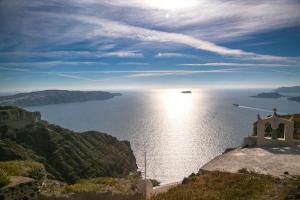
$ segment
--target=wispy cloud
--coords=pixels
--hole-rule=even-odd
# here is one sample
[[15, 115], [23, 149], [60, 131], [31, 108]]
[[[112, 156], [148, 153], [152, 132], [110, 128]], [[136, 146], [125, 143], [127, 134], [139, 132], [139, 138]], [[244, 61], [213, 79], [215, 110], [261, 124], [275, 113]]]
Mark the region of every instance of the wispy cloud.
[[105, 50], [109, 50], [114, 48], [118, 45], [114, 44], [104, 44], [106, 45], [102, 45], [98, 47], [97, 46], [97, 50], [101, 51]]
[[[229, 69], [208, 70], [128, 70], [118, 71], [120, 70], [112, 71], [84, 71], [76, 72], [78, 71], [72, 72], [52, 72], [48, 74], [60, 75], [62, 74], [67, 76], [64, 77], [72, 78], [81, 77], [83, 81], [86, 78], [84, 77], [79, 76], [71, 74], [122, 74], [118, 76], [113, 76], [113, 78], [136, 78], [149, 77], [170, 76], [174, 75], [178, 76], [195, 74], [214, 73], [234, 73], [241, 72], [241, 70], [245, 70], [245, 68], [233, 68]], [[105, 78], [103, 79], [92, 79], [89, 81], [95, 81], [108, 80]]]
[[128, 78], [135, 78], [148, 77], [152, 77], [169, 76], [174, 76], [190, 75], [195, 74], [214, 73], [235, 73], [242, 72], [240, 71], [245, 69], [238, 69], [234, 68], [232, 69], [228, 69], [210, 70], [167, 70], [151, 71], [147, 71], [136, 73], [131, 74], [126, 76]]
[[149, 63], [141, 62], [122, 62], [117, 64], [122, 65], [141, 65], [139, 66], [144, 65], [151, 65]]
[[107, 4], [116, 7], [123, 7], [124, 9], [128, 7], [135, 7], [137, 11], [135, 15], [126, 14], [126, 20], [135, 22], [140, 18], [137, 16], [143, 16], [145, 23], [151, 24], [171, 29], [182, 30], [187, 33], [192, 33], [194, 36], [207, 39], [211, 41], [222, 40], [238, 39], [253, 33], [268, 31], [281, 28], [295, 26], [300, 24], [300, 3], [296, 0], [279, 0], [273, 1], [263, 0], [254, 2], [250, 0], [225, 1], [219, 0], [188, 0], [187, 2], [175, 1], [149, 1], [129, 0], [125, 2], [121, 0], [111, 1], [101, 1], [91, 0], [85, 3], [100, 4]]
[[[191, 3], [178, 1], [174, 2], [170, 1], [163, 2], [159, 1], [144, 1], [130, 0], [125, 2], [120, 0], [110, 1], [105, 0], [103, 1], [89, 0], [87, 1], [75, 0], [71, 3], [68, 1], [63, 0], [59, 3], [50, 3], [60, 8], [72, 7], [83, 8], [84, 12], [72, 12], [72, 9], [68, 9], [64, 12], [49, 9], [45, 11], [44, 7], [48, 3], [42, 4], [38, 1], [33, 0], [30, 5], [25, 3], [19, 4], [15, 4], [21, 13], [26, 12], [24, 21], [31, 26], [20, 30], [23, 35], [30, 36], [30, 39], [39, 40], [26, 45], [44, 45], [50, 44], [61, 45], [75, 44], [87, 42], [96, 45], [101, 41], [105, 41], [105, 45], [100, 42], [99, 48], [110, 49], [116, 46], [107, 43], [120, 39], [132, 44], [139, 42], [149, 42], [164, 43], [180, 45], [215, 53], [224, 56], [230, 56], [239, 59], [251, 59], [265, 61], [299, 62], [299, 58], [280, 56], [267, 55], [250, 52], [245, 51], [241, 49], [234, 49], [223, 46], [213, 42], [215, 37], [235, 38], [253, 33], [285, 27], [300, 25], [300, 13], [299, 15], [300, 3], [296, 0], [283, 0], [269, 1], [265, 0], [254, 3], [250, 0], [238, 1], [200, 0], [202, 1], [189, 0]], [[134, 51], [129, 51], [119, 50], [115, 52], [99, 53], [99, 57], [103, 56], [132, 57], [143, 57], [142, 53]], [[3, 11], [8, 15], [10, 14], [4, 8], [12, 9], [4, 3]], [[32, 24], [40, 24], [43, 26], [38, 29]], [[112, 13], [120, 13], [122, 17], [117, 17]], [[224, 12], [224, 10], [230, 10], [230, 12]], [[169, 18], [164, 17], [168, 13]], [[126, 9], [129, 7], [133, 7], [133, 9]], [[170, 9], [175, 6], [177, 9]], [[97, 9], [97, 14], [93, 11]], [[44, 21], [48, 23], [40, 23]]]
[[189, 54], [180, 53], [170, 52], [160, 52], [153, 57], [158, 58], [185, 58], [200, 59], [200, 57], [198, 56], [193, 55]]
[[58, 76], [63, 77], [75, 79], [87, 81], [91, 81], [93, 82], [98, 80], [94, 79], [93, 79], [80, 76], [73, 75], [61, 73], [49, 73], [49, 74]]
[[261, 46], [273, 44], [275, 42], [268, 41], [270, 42], [258, 42], [246, 44], [243, 46]]
[[117, 51], [113, 52], [108, 52], [98, 56], [107, 57], [114, 57], [129, 58], [142, 58], [145, 56], [141, 53], [136, 51]]
[[233, 49], [215, 44], [214, 43], [196, 38], [189, 35], [179, 33], [160, 31], [154, 30], [136, 26], [129, 25], [119, 22], [93, 16], [79, 15], [54, 15], [57, 17], [76, 20], [85, 23], [99, 26], [95, 30], [87, 34], [88, 37], [94, 37], [99, 36], [113, 38], [125, 38], [143, 41], [154, 42], [168, 42], [175, 43], [188, 46], [193, 48], [215, 53], [221, 55], [226, 56], [230, 56], [241, 59], [249, 59], [265, 61], [292, 61], [299, 62], [300, 58], [298, 57], [293, 57], [277, 56], [260, 54], [249, 52], [239, 49]]
[[28, 69], [21, 68], [7, 67], [1, 67], [0, 65], [0, 70], [10, 71], [23, 72], [27, 72], [30, 70]]
[[225, 63], [219, 62], [221, 63], [194, 63], [178, 64], [180, 66], [221, 66], [242, 67], [252, 67], [250, 66], [257, 67], [300, 67], [300, 64], [287, 64], [269, 63]]
[[30, 57], [42, 57], [67, 58], [74, 58], [74, 57], [78, 58], [82, 57], [83, 58], [95, 58], [110, 57], [131, 58], [140, 58], [144, 57], [143, 53], [137, 51], [129, 50], [109, 51], [75, 51], [69, 50], [71, 51], [39, 51], [41, 52], [33, 51], [16, 51], [4, 52], [0, 52], [0, 58], [3, 57], [12, 56], [19, 57], [17, 56]]
[[[149, 1], [131, 0], [74, 0], [46, 1], [34, 0], [28, 1], [16, 0], [0, 1], [0, 71], [30, 72], [33, 77], [32, 82], [40, 83], [38, 76], [56, 70], [56, 74], [49, 74], [58, 77], [91, 82], [112, 78], [125, 78], [129, 79], [162, 76], [187, 76], [199, 73], [250, 73], [246, 68], [269, 68], [256, 71], [279, 75], [284, 68], [288, 71], [290, 67], [298, 67], [300, 63], [300, 55], [297, 56], [298, 48], [297, 37], [282, 30], [282, 37], [277, 37], [278, 32], [272, 31], [293, 27], [300, 27], [300, 0], [262, 0], [258, 1], [246, 0], [227, 1], [223, 0], [153, 0]], [[192, 60], [181, 66], [206, 66], [219, 67], [220, 71], [194, 70], [177, 70], [178, 59], [173, 58], [187, 58]], [[103, 71], [93, 71], [97, 65], [103, 65]], [[221, 67], [236, 68], [225, 72]], [[262, 48], [245, 48], [251, 46], [261, 45]], [[133, 71], [127, 70], [134, 65], [133, 69], [141, 69]], [[263, 52], [275, 52], [271, 55]], [[153, 70], [151, 69], [171, 69], [169, 70]], [[271, 71], [275, 67], [280, 70]], [[282, 43], [282, 49], [277, 48]], [[219, 81], [216, 79], [208, 81]]]
[[36, 62], [9, 62], [1, 63], [0, 61], [0, 67], [5, 66], [13, 66], [32, 67], [47, 68], [49, 67], [67, 65], [74, 65], [78, 66], [83, 65], [104, 65], [108, 64], [104, 62], [100, 62], [82, 61], [38, 61]]

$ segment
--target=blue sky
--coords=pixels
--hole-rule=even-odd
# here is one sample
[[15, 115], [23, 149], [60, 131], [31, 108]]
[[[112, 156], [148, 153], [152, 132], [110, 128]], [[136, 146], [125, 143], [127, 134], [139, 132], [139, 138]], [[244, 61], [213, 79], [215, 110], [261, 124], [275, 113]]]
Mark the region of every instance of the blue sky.
[[263, 0], [259, 1], [243, 0], [230, 1], [210, 0], [100, 0], [32, 0], [28, 1], [20, 0], [0, 0], [0, 91], [24, 91], [48, 89], [116, 90], [125, 89], [178, 88], [229, 88], [233, 87], [244, 88], [268, 88], [282, 86], [300, 85], [300, 0]]

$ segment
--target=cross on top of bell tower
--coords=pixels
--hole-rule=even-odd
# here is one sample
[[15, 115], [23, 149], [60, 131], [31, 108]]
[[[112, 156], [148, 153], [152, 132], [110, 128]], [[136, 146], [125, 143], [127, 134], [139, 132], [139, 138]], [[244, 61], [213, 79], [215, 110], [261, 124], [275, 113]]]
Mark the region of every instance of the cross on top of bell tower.
[[276, 114], [277, 110], [275, 107], [273, 110], [274, 115], [277, 115], [277, 112]]

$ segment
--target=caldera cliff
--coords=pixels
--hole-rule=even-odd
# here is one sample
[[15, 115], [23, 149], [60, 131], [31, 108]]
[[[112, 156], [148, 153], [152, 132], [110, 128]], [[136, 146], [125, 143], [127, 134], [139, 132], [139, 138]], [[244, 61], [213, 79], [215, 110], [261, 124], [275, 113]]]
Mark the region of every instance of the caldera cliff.
[[10, 106], [0, 106], [0, 161], [15, 160], [34, 160], [43, 163], [47, 171], [56, 179], [68, 182], [74, 182], [80, 179], [105, 176], [114, 177], [121, 177], [137, 170], [136, 160], [134, 156], [128, 141], [120, 141], [116, 138], [105, 133], [90, 131], [80, 133], [69, 130], [42, 120], [39, 112], [29, 112], [21, 108]]

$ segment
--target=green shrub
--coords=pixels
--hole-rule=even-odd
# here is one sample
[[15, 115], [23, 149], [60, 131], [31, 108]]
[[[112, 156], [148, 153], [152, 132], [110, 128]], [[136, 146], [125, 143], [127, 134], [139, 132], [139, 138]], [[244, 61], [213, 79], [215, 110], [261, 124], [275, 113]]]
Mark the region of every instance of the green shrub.
[[94, 182], [96, 184], [111, 185], [115, 185], [117, 183], [115, 179], [108, 177], [100, 177], [102, 178], [98, 178], [94, 179], [93, 183]]
[[0, 169], [0, 187], [7, 186], [5, 185], [9, 184], [10, 180], [9, 182], [9, 177], [8, 177], [6, 172], [4, 170]]
[[153, 187], [160, 186], [160, 182], [158, 180], [154, 179], [150, 179], [151, 183], [152, 183]]

